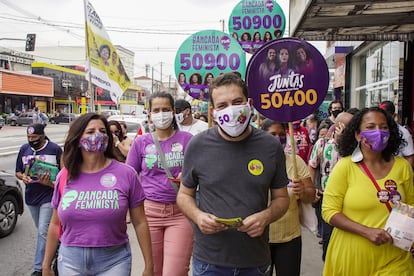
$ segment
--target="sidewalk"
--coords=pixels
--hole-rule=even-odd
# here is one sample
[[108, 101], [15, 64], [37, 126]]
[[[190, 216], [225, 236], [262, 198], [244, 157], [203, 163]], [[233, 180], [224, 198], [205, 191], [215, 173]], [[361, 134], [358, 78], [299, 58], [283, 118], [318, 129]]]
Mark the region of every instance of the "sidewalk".
[[[322, 252], [320, 245], [318, 243], [320, 239], [317, 238], [306, 229], [302, 228], [302, 253], [301, 276], [322, 276], [323, 263], [321, 258]], [[141, 275], [143, 267], [143, 259], [141, 253], [132, 224], [128, 224], [128, 234], [130, 238], [132, 254], [133, 258], [132, 265], [132, 271], [131, 275]], [[189, 275], [191, 275], [191, 269]]]

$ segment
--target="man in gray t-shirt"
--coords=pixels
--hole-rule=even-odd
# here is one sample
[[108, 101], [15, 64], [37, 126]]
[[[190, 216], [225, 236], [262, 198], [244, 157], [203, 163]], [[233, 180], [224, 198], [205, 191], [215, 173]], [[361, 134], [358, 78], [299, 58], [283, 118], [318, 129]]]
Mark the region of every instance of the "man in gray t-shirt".
[[[242, 275], [268, 275], [270, 271], [270, 251], [268, 245], [268, 225], [283, 216], [290, 204], [286, 186], [288, 182], [285, 165], [285, 156], [280, 142], [268, 134], [249, 125], [251, 113], [246, 84], [235, 73], [227, 73], [216, 77], [211, 87], [212, 114], [218, 125], [193, 137], [189, 144], [185, 153], [181, 185], [177, 198], [177, 203], [183, 212], [194, 224], [195, 236], [193, 254], [193, 271], [197, 271], [208, 264], [207, 275], [220, 274], [226, 275], [235, 269], [242, 271]], [[241, 218], [241, 223], [231, 226], [232, 221], [225, 221], [232, 218]], [[195, 201], [195, 190], [199, 185], [199, 207]], [[269, 194], [272, 198], [269, 204]]]

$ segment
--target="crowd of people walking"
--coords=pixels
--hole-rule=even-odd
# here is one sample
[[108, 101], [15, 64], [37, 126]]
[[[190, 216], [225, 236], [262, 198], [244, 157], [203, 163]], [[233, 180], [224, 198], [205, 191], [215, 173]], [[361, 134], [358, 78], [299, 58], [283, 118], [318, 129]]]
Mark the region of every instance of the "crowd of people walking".
[[[210, 124], [194, 118], [190, 103], [184, 100], [176, 100], [167, 92], [152, 93], [148, 101], [148, 113], [151, 132], [140, 135], [133, 140], [126, 138], [121, 122], [109, 121], [97, 113], [86, 113], [71, 123], [63, 150], [47, 138], [44, 124], [36, 122], [27, 128], [28, 143], [21, 147], [16, 163], [16, 176], [26, 184], [26, 202], [38, 232], [33, 275], [54, 275], [53, 262], [57, 258], [57, 270], [60, 275], [131, 275], [131, 246], [139, 246], [144, 259], [143, 275], [188, 275], [191, 268], [193, 275], [273, 275], [300, 276], [301, 270], [302, 246], [302, 206], [312, 204], [317, 225], [315, 233], [320, 239], [324, 264], [323, 275], [413, 275], [414, 267], [413, 253], [394, 246], [392, 236], [384, 227], [393, 206], [399, 203], [414, 204], [413, 166], [414, 154], [412, 135], [395, 121], [395, 108], [392, 102], [385, 101], [374, 107], [346, 110], [340, 99], [332, 101], [328, 108], [329, 117], [322, 120], [315, 115], [293, 122], [290, 129], [286, 123], [265, 119], [252, 124], [253, 106], [245, 83], [236, 73], [224, 73], [214, 78], [209, 85]], [[60, 171], [55, 179], [48, 171], [28, 173], [30, 166], [38, 159], [54, 164]], [[139, 244], [131, 244], [126, 231], [130, 221]], [[269, 60], [276, 54], [269, 52]]]

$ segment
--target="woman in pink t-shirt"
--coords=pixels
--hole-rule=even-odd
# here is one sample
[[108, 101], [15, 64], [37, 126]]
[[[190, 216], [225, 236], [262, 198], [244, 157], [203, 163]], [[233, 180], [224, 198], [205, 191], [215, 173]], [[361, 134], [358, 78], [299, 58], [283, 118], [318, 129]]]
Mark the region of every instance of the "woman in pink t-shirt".
[[[178, 130], [174, 114], [174, 100], [171, 94], [164, 92], [158, 92], [151, 95], [148, 102], [149, 118], [155, 128], [155, 132], [145, 134], [136, 138], [129, 152], [126, 163], [135, 169], [140, 176], [142, 185], [146, 195], [145, 206], [145, 211], [150, 229], [154, 264], [154, 275], [160, 275], [179, 276], [188, 274], [193, 243], [193, 230], [189, 221], [177, 206], [176, 201], [179, 180], [184, 162], [184, 153], [192, 136], [189, 132]], [[170, 171], [172, 178], [169, 178], [166, 168]], [[159, 149], [156, 143], [157, 139], [159, 143]]]

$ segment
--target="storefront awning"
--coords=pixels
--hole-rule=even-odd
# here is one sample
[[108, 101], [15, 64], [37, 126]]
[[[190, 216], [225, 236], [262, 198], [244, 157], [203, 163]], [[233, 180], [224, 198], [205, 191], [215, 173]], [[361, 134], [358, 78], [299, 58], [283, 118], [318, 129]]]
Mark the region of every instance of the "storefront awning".
[[290, 0], [290, 36], [297, 37], [310, 41], [405, 41], [414, 40], [414, 1], [408, 0], [318, 0]]

